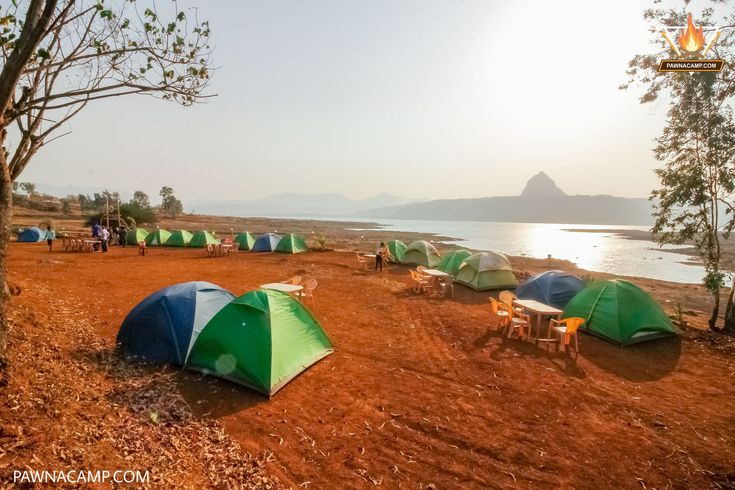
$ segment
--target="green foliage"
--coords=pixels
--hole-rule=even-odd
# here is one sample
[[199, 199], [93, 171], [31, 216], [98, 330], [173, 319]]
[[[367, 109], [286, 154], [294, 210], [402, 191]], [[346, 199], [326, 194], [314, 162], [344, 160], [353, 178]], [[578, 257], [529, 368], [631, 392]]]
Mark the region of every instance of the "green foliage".
[[681, 328], [687, 327], [689, 323], [685, 320], [683, 308], [681, 304], [677, 302], [674, 308], [673, 317], [675, 324]]
[[35, 195], [35, 193], [36, 185], [30, 182], [24, 182], [20, 183], [20, 188], [26, 193], [28, 197], [31, 197]]
[[141, 191], [135, 191], [134, 194], [132, 201], [131, 199], [131, 204], [135, 204], [144, 207], [150, 207], [150, 201], [149, 196], [145, 193]]
[[[626, 90], [632, 83], [645, 88], [640, 103], [652, 102], [667, 96], [671, 101], [667, 124], [655, 150], [655, 157], [665, 165], [656, 171], [662, 185], [651, 193], [655, 208], [653, 233], [659, 243], [678, 243], [693, 242], [698, 249], [706, 270], [703, 285], [713, 296], [713, 309], [709, 322], [710, 328], [716, 329], [719, 307], [720, 290], [724, 285], [727, 274], [720, 270], [720, 239], [727, 239], [735, 224], [735, 127], [732, 109], [729, 105], [735, 95], [735, 36], [729, 28], [721, 31], [721, 35], [711, 52], [714, 56], [726, 60], [721, 73], [658, 73], [659, 60], [674, 56], [660, 32], [663, 25], [674, 29], [686, 23], [688, 1], [683, 2], [684, 8], [662, 8], [659, 0], [652, 0], [653, 8], [644, 10], [644, 17], [650, 24], [652, 52], [636, 55], [629, 63], [628, 82], [620, 87]], [[694, 14], [698, 24], [708, 27], [735, 25], [735, 9], [732, 4], [718, 0], [712, 0], [700, 12]], [[735, 286], [730, 292], [725, 315], [725, 330], [735, 333]]]
[[313, 243], [312, 247], [314, 250], [323, 251], [327, 249], [327, 245], [328, 239], [327, 235], [320, 233], [314, 235], [312, 239]]
[[183, 205], [181, 201], [177, 199], [174, 195], [174, 191], [171, 187], [163, 186], [158, 194], [162, 197], [161, 209], [171, 216], [171, 218], [175, 218], [179, 214], [183, 213]]
[[62, 211], [64, 215], [69, 216], [71, 213], [71, 201], [67, 198], [65, 198], [61, 200], [62, 207]]

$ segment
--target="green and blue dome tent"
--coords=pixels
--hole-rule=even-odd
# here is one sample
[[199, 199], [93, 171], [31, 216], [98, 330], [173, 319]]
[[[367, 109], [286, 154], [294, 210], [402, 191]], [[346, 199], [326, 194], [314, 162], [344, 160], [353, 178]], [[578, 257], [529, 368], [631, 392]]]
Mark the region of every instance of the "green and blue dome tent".
[[203, 327], [226, 305], [234, 299], [234, 295], [220, 287], [208, 282], [196, 281], [178, 284], [164, 288], [148, 296], [132, 309], [123, 321], [117, 336], [117, 342], [120, 346], [124, 355], [156, 363], [169, 363], [183, 366], [190, 349]]
[[283, 292], [262, 289], [249, 292], [226, 305], [206, 325], [195, 341], [187, 362], [187, 367], [244, 385], [270, 397], [311, 365], [333, 352], [333, 347], [322, 327], [317, 320], [302, 303]]

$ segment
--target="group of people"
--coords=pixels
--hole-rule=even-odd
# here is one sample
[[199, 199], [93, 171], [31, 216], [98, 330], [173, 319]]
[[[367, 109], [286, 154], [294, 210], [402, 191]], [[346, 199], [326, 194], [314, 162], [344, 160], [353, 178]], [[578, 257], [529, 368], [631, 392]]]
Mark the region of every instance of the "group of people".
[[116, 245], [126, 247], [127, 245], [127, 230], [123, 227], [116, 227], [112, 229], [107, 226], [103, 226], [96, 222], [92, 226], [91, 230], [93, 239], [100, 241], [102, 252], [107, 252], [110, 245]]
[[[93, 249], [98, 250], [100, 247], [102, 252], [107, 252], [110, 245], [116, 244], [123, 247], [127, 247], [127, 229], [123, 227], [117, 227], [111, 230], [109, 227], [101, 225], [95, 221], [91, 228], [92, 237], [100, 243], [95, 245]], [[45, 233], [45, 238], [51, 253], [53, 250], [53, 244], [56, 238], [56, 234], [51, 225], [47, 225]]]

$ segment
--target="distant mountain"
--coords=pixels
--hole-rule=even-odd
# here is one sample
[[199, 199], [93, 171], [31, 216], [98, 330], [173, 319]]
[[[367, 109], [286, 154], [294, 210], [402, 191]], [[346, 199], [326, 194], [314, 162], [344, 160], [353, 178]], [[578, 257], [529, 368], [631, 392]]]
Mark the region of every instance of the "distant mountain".
[[233, 201], [199, 200], [186, 203], [188, 209], [199, 214], [230, 215], [235, 216], [338, 216], [355, 213], [368, 209], [400, 205], [416, 201], [411, 199], [383, 193], [366, 199], [353, 199], [338, 193], [320, 194], [283, 193], [248, 201]]
[[522, 192], [520, 197], [534, 198], [547, 197], [562, 196], [566, 195], [545, 172], [542, 171], [535, 175], [527, 182], [526, 186]]
[[612, 225], [648, 225], [652, 223], [650, 202], [644, 198], [625, 198], [606, 195], [586, 196], [582, 195], [570, 196], [557, 187], [553, 180], [543, 172], [531, 178], [520, 196], [492, 197], [461, 199], [447, 199], [378, 208], [355, 213], [354, 217], [371, 218], [471, 221], [589, 224]]

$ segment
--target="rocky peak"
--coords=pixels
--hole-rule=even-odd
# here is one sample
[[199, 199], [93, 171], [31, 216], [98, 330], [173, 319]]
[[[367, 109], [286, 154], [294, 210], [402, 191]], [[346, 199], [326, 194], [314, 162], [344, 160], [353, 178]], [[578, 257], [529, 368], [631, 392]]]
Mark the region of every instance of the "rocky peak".
[[521, 197], [537, 198], [542, 197], [564, 196], [566, 195], [555, 183], [549, 176], [542, 171], [535, 175], [527, 182], [526, 186], [521, 194]]

